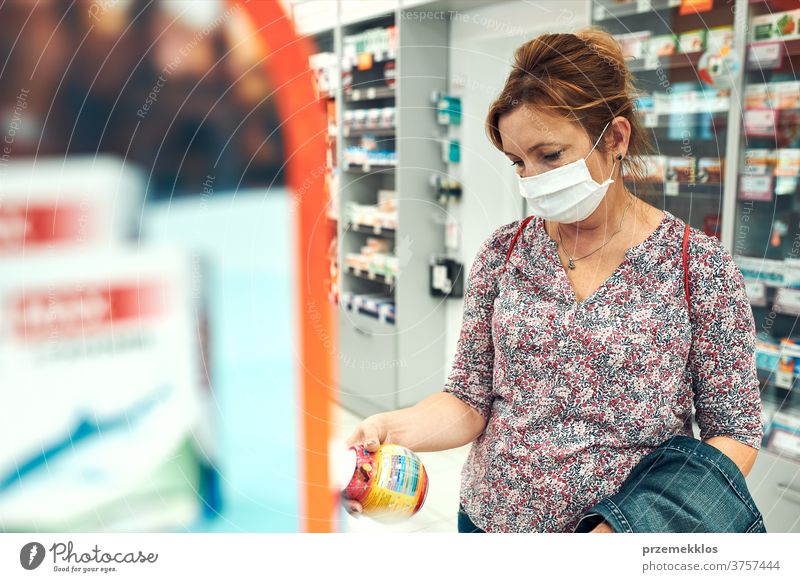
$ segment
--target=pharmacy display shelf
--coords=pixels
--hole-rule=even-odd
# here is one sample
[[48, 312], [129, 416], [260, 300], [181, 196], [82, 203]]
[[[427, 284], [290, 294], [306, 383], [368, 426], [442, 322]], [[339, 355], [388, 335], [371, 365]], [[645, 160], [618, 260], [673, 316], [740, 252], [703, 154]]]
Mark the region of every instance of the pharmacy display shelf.
[[351, 266], [347, 266], [345, 271], [349, 274], [358, 278], [383, 284], [391, 287], [396, 284], [396, 278], [392, 276], [378, 273], [369, 270], [357, 268]]
[[380, 225], [373, 225], [350, 222], [347, 228], [353, 232], [379, 236], [387, 236], [394, 237], [396, 234], [396, 229], [383, 227]]
[[680, 7], [681, 0], [637, 0], [625, 3], [614, 2], [614, 0], [602, 0], [594, 3], [592, 12], [593, 20], [599, 23], [606, 20], [615, 20], [623, 17], [635, 15], [646, 15], [655, 12], [669, 10]]
[[657, 183], [639, 183], [636, 187], [645, 190], [650, 190], [660, 196], [666, 196], [709, 197], [719, 200], [722, 196], [723, 192], [723, 185], [720, 183], [697, 183], [675, 182], [659, 182]]
[[775, 40], [753, 41], [748, 44], [748, 49], [751, 51], [756, 48], [778, 44], [781, 46], [780, 52], [783, 56], [792, 57], [800, 56], [800, 38], [793, 38], [785, 40]]
[[702, 50], [689, 53], [679, 53], [671, 55], [665, 55], [654, 57], [632, 59], [628, 61], [628, 66], [632, 73], [637, 73], [646, 72], [650, 71], [655, 72], [661, 69], [670, 69], [687, 68], [696, 69], [702, 55]]
[[397, 127], [385, 128], [380, 127], [376, 128], [349, 128], [345, 127], [342, 131], [343, 137], [359, 137], [371, 135], [380, 136], [395, 136], [397, 132]]
[[[338, 123], [340, 184], [338, 232], [341, 294], [348, 298], [384, 296], [391, 298], [392, 317], [371, 314], [368, 300], [363, 306], [348, 300], [340, 303], [338, 322], [340, 359], [339, 382], [341, 404], [361, 416], [412, 405], [444, 385], [445, 311], [429, 292], [429, 257], [443, 251], [442, 227], [431, 218], [432, 206], [423, 193], [430, 191], [429, 176], [445, 172], [440, 144], [431, 138], [436, 128], [436, 114], [429, 97], [434, 91], [444, 92], [447, 86], [448, 50], [442, 39], [448, 39], [448, 21], [404, 17], [405, 8], [396, 3], [394, 9], [360, 19], [341, 19], [334, 28], [342, 80], [338, 89], [339, 119]], [[376, 253], [400, 265], [395, 277], [346, 265], [347, 255]], [[375, 205], [381, 211], [396, 212], [396, 228], [390, 229], [352, 221], [347, 209]], [[363, 127], [363, 110], [394, 108], [394, 126]], [[391, 163], [351, 163], [371, 156], [388, 159]], [[362, 120], [360, 127], [353, 127], [349, 120]], [[416, 2], [414, 10], [432, 4]]]
[[345, 93], [345, 100], [349, 102], [359, 102], [375, 100], [390, 99], [395, 97], [395, 89], [387, 86], [381, 86], [379, 87], [374, 87], [354, 88], [350, 91]]
[[[734, 193], [738, 178], [735, 163], [727, 163], [738, 156], [741, 109], [738, 99], [742, 85], [726, 88], [705, 83], [699, 69], [702, 57], [710, 47], [727, 46], [728, 53], [742, 61], [745, 44], [743, 22], [735, 22], [733, 6], [719, 1], [712, 2], [698, 12], [687, 10], [682, 0], [633, 0], [626, 2], [615, 0], [592, 0], [591, 7], [592, 21], [619, 38], [638, 87], [643, 96], [638, 103], [640, 118], [655, 144], [658, 155], [668, 157], [668, 164], [677, 164], [681, 159], [693, 165], [695, 172], [713, 163], [721, 169], [720, 183], [648, 183], [641, 186], [644, 191], [656, 191], [662, 206], [710, 236], [720, 236], [724, 245], [731, 245], [733, 234], [731, 228], [735, 207]], [[746, 10], [746, 0], [733, 0], [736, 10]], [[649, 176], [651, 180], [660, 176], [657, 172]]]
[[396, 164], [364, 164], [360, 165], [352, 164], [343, 165], [342, 170], [346, 172], [357, 173], [362, 173], [366, 174], [384, 172], [382, 173], [393, 172], [396, 168]]

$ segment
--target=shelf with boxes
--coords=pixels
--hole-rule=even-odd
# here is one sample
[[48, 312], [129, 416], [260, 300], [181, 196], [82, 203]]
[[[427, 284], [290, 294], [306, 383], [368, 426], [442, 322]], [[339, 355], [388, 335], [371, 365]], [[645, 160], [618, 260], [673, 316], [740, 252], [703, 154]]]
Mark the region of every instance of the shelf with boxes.
[[643, 185], [634, 185], [637, 191], [655, 195], [653, 202], [711, 235], [721, 236], [721, 206], [729, 177], [725, 169], [731, 122], [737, 111], [732, 106], [730, 85], [717, 82], [712, 69], [713, 59], [718, 53], [727, 54], [733, 51], [735, 34], [733, 12], [722, 2], [694, 3], [696, 9], [689, 9], [686, 2], [666, 0], [651, 1], [593, 0], [593, 22], [614, 35], [632, 72], [639, 95], [635, 108], [655, 147], [654, 155], [644, 158], [645, 174]]
[[324, 178], [324, 191], [327, 202], [326, 219], [325, 227], [329, 233], [330, 241], [328, 257], [329, 267], [328, 295], [331, 302], [335, 304], [339, 299], [339, 286], [338, 235], [339, 205], [338, 201], [340, 176], [338, 160], [338, 97], [340, 90], [340, 81], [339, 64], [335, 49], [335, 38], [332, 30], [323, 30], [314, 35], [313, 40], [317, 51], [309, 56], [309, 65], [314, 77], [319, 102], [325, 113], [328, 126], [326, 137], [326, 154]]
[[656, 12], [673, 9], [680, 6], [682, 0], [605, 0], [595, 2], [593, 6], [593, 20], [600, 23], [606, 20], [610, 20], [628, 16], [649, 14]]
[[[734, 247], [738, 262], [748, 267], [750, 296], [758, 326], [767, 321], [780, 329], [800, 314], [795, 305], [800, 294], [795, 263], [800, 257], [800, 250], [796, 241], [800, 227], [800, 183], [800, 86], [796, 73], [800, 64], [800, 30], [800, 9], [786, 10], [790, 3], [783, 1], [764, 0], [748, 4], [748, 49], [744, 64], [743, 95], [743, 122], [736, 191], [736, 239]], [[764, 272], [755, 273], [755, 264]], [[790, 328], [784, 335], [792, 336]]]
[[428, 96], [446, 87], [448, 54], [440, 39], [447, 37], [447, 22], [402, 18], [400, 8], [359, 21], [355, 20], [335, 26], [341, 72], [339, 133], [340, 153], [338, 168], [341, 172], [338, 225], [341, 298], [339, 304], [339, 381], [342, 406], [363, 415], [410, 405], [422, 399], [444, 381], [444, 312], [428, 291], [428, 257], [441, 251], [440, 230], [432, 219], [433, 204], [419, 193], [431, 190], [427, 181], [431, 173], [442, 173], [444, 167], [436, 140], [431, 139], [434, 123]]

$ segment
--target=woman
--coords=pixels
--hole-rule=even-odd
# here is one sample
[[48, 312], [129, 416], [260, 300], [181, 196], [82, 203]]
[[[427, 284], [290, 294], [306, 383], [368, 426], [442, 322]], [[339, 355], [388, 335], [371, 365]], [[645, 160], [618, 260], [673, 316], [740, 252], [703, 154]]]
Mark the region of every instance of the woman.
[[[746, 476], [754, 460], [762, 438], [761, 409], [754, 357], [755, 327], [740, 271], [717, 239], [691, 228], [689, 242], [690, 307], [686, 303], [682, 262], [683, 221], [636, 198], [623, 184], [623, 176], [636, 183], [638, 157], [646, 151], [646, 139], [633, 108], [632, 79], [617, 44], [604, 32], [588, 30], [573, 34], [545, 34], [517, 49], [515, 66], [486, 119], [491, 142], [509, 158], [519, 177], [520, 192], [530, 203], [533, 219], [501, 226], [482, 244], [470, 273], [458, 348], [445, 389], [410, 408], [371, 416], [361, 423], [349, 440], [374, 451], [381, 442], [399, 443], [417, 451], [437, 451], [473, 443], [462, 473], [458, 531], [517, 532], [570, 532], [584, 510], [615, 492], [638, 462], [667, 438], [677, 434], [692, 436], [691, 414], [694, 403], [702, 440], [726, 453]], [[602, 522], [593, 532], [613, 531]], [[359, 512], [359, 504], [347, 502], [350, 511]]]

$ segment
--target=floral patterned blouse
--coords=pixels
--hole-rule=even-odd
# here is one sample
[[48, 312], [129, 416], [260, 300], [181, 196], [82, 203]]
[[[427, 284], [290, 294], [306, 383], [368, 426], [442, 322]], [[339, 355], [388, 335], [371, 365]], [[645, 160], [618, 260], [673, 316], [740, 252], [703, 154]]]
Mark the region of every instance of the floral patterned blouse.
[[500, 227], [482, 244], [471, 269], [464, 301], [463, 322], [454, 362], [445, 389], [479, 411], [488, 421], [485, 431], [474, 441], [462, 471], [460, 501], [472, 521], [487, 532], [573, 532], [582, 513], [605, 497], [615, 493], [640, 459], [674, 434], [692, 435], [692, 405], [701, 439], [725, 435], [758, 449], [762, 438], [761, 404], [755, 362], [755, 324], [740, 270], [719, 241], [692, 227], [689, 239], [690, 323], [685, 296], [682, 257], [684, 221], [667, 212], [655, 231], [641, 243], [627, 250], [620, 266], [595, 292], [579, 303], [541, 218], [534, 217], [521, 233], [506, 266], [506, 254], [520, 221]]

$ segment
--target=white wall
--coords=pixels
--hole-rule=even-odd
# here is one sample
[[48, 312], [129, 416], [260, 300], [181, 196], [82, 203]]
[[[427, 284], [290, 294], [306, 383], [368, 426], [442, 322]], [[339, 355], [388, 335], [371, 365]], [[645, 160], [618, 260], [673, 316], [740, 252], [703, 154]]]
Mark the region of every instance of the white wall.
[[[518, 0], [458, 13], [451, 21], [450, 91], [462, 97], [463, 118], [460, 130], [462, 157], [459, 169], [464, 189], [461, 203], [452, 205], [453, 212], [460, 218], [462, 240], [460, 254], [467, 274], [479, 246], [494, 229], [523, 216], [523, 202], [517, 191], [513, 169], [505, 157], [491, 145], [485, 132], [484, 121], [490, 104], [500, 91], [510, 69], [515, 49], [529, 39], [546, 32], [570, 32], [590, 24], [589, 2], [585, 0]], [[449, 371], [460, 331], [463, 300], [453, 299], [447, 302], [446, 370]]]

